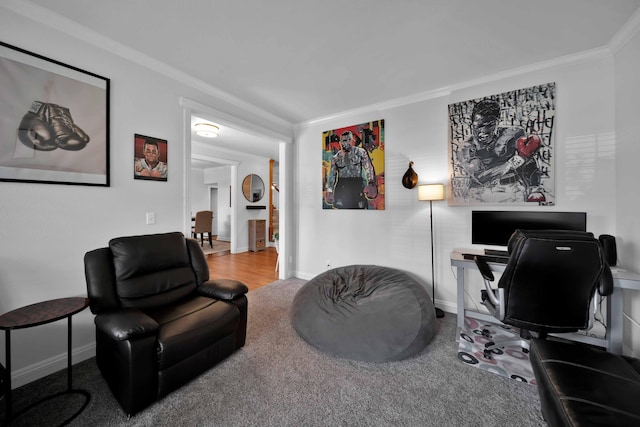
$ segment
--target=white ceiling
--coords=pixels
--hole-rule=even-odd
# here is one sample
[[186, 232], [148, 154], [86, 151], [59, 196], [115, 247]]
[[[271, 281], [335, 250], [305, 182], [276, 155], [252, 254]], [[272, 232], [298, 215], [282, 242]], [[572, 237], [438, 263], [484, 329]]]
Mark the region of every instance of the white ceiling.
[[640, 0], [295, 0], [118, 0], [98, 1], [76, 0], [23, 0], [12, 7], [26, 9], [26, 3], [32, 16], [55, 13], [59, 19], [75, 21], [72, 31], [83, 31], [87, 39], [115, 42], [203, 82], [223, 96], [251, 105], [291, 123], [300, 123], [388, 101], [436, 91], [510, 70], [606, 47], [640, 7]]
[[496, 73], [605, 46], [640, 6], [640, 0], [281, 0], [120, 0], [98, 1], [76, 0], [30, 0], [35, 4], [68, 18], [95, 32], [184, 72], [223, 91], [291, 122], [296, 123], [419, 93], [431, 91]]

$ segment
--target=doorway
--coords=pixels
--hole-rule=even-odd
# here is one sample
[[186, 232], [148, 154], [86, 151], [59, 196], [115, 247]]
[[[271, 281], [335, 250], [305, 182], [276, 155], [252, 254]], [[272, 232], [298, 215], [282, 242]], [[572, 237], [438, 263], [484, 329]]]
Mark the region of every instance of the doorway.
[[[184, 196], [185, 230], [190, 230], [191, 164], [192, 158], [220, 163], [231, 167], [230, 190], [228, 199], [231, 206], [229, 222], [230, 226], [231, 254], [238, 253], [238, 228], [246, 225], [245, 219], [238, 220], [239, 211], [245, 217], [247, 212], [239, 184], [243, 178], [239, 176], [239, 169], [244, 175], [242, 159], [235, 157], [238, 153], [250, 156], [258, 156], [266, 146], [274, 150], [276, 154], [270, 154], [265, 157], [279, 160], [280, 169], [279, 202], [279, 246], [280, 258], [289, 262], [280, 262], [279, 279], [290, 277], [289, 265], [293, 263], [293, 258], [287, 255], [288, 243], [287, 235], [288, 225], [286, 221], [291, 194], [287, 179], [291, 176], [292, 158], [289, 146], [292, 141], [291, 137], [232, 116], [187, 99], [180, 97], [180, 104], [183, 109], [184, 153], [184, 175], [185, 187]], [[196, 137], [192, 131], [193, 119], [203, 119], [220, 127], [220, 138], [204, 143]], [[227, 185], [218, 185], [218, 212], [221, 208], [220, 202], [222, 193], [226, 192]], [[238, 135], [242, 135], [231, 144], [224, 141], [223, 135]], [[219, 217], [217, 233], [221, 234], [221, 225]], [[290, 239], [294, 237], [289, 233]]]

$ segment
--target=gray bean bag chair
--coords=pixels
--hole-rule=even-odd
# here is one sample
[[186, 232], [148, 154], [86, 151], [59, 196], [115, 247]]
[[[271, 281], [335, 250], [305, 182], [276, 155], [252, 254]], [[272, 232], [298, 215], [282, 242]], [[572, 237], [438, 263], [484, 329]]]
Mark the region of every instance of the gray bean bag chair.
[[377, 362], [402, 360], [421, 352], [433, 338], [435, 327], [435, 311], [431, 299], [423, 287], [406, 273], [392, 268], [369, 265], [353, 265], [329, 270], [317, 276], [303, 285], [295, 295], [292, 306], [292, 322], [297, 333], [311, 345], [332, 355], [355, 360]]

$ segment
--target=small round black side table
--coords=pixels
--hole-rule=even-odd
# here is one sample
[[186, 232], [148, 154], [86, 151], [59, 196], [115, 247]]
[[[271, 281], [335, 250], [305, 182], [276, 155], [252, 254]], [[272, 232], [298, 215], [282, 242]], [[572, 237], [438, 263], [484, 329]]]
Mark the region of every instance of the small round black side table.
[[[5, 425], [9, 423], [14, 419], [36, 406], [48, 400], [64, 394], [75, 393], [85, 396], [85, 401], [81, 408], [61, 425], [66, 425], [84, 410], [90, 401], [90, 395], [86, 390], [72, 389], [72, 316], [86, 308], [89, 304], [89, 299], [80, 297], [71, 297], [40, 302], [13, 310], [0, 316], [0, 330], [5, 330], [6, 348], [5, 397], [6, 403]], [[11, 362], [11, 330], [28, 328], [57, 321], [64, 318], [68, 318], [67, 390], [52, 395], [30, 405], [14, 415], [12, 411]]]

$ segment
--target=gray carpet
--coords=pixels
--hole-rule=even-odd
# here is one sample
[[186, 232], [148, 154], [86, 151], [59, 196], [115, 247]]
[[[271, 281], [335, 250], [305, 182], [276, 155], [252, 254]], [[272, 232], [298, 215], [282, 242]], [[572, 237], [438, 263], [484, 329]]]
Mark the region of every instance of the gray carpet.
[[[296, 334], [291, 324], [290, 305], [295, 293], [305, 282], [298, 279], [278, 281], [249, 293], [249, 322], [246, 346], [197, 379], [130, 419], [123, 414], [98, 372], [93, 358], [74, 366], [74, 386], [88, 390], [93, 397], [87, 408], [71, 425], [76, 426], [380, 426], [496, 426], [502, 425], [543, 426], [536, 387], [502, 377], [465, 365], [457, 359], [455, 316], [447, 314], [445, 318], [437, 320], [436, 335], [424, 351], [413, 358], [398, 362], [379, 363], [354, 361], [331, 357], [310, 346]], [[13, 403], [18, 409], [41, 395], [64, 389], [66, 385], [66, 371], [62, 371], [15, 390]], [[46, 417], [44, 421], [20, 420], [15, 425], [53, 425], [63, 412], [73, 407], [76, 402], [63, 403], [59, 398], [55, 404], [40, 407], [32, 413]]]

